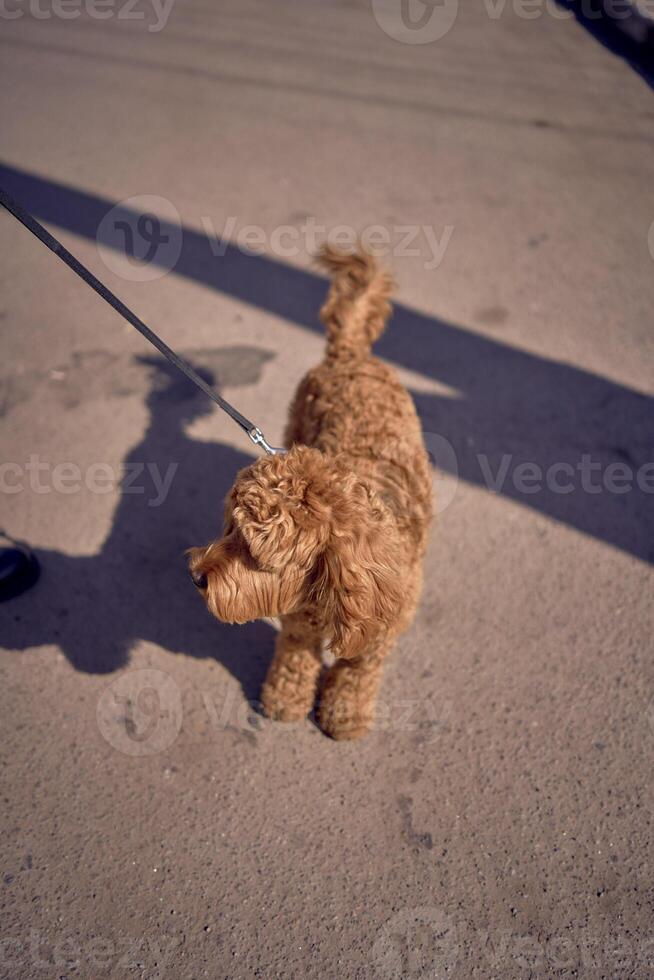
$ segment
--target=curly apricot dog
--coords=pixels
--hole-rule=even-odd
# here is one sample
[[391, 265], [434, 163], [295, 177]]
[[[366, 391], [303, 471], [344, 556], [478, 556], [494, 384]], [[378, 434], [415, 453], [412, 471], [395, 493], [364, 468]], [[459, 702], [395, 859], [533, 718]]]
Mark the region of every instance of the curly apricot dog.
[[336, 661], [326, 672], [318, 700], [319, 726], [335, 739], [354, 739], [371, 727], [384, 658], [413, 617], [421, 589], [421, 562], [432, 512], [430, 466], [413, 402], [392, 369], [371, 355], [371, 344], [382, 332], [390, 310], [391, 280], [362, 249], [351, 255], [326, 246], [319, 259], [334, 277], [321, 316], [327, 330], [326, 358], [302, 380], [294, 398], [285, 435], [286, 454], [260, 459], [241, 471], [226, 500], [224, 535], [206, 547], [190, 549], [190, 572], [210, 611], [220, 620], [234, 624], [269, 616], [281, 616], [281, 630], [262, 694], [263, 711], [271, 718], [288, 721], [304, 718], [313, 708], [320, 677], [324, 644], [329, 644]]

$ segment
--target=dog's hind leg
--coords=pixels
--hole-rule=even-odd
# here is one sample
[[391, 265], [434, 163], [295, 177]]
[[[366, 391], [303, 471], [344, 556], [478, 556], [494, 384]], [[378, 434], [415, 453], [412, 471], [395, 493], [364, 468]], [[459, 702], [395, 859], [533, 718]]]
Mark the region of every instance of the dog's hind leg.
[[276, 643], [275, 654], [262, 689], [261, 699], [264, 712], [269, 718], [282, 721], [294, 721], [306, 717], [313, 708], [318, 678], [322, 666], [321, 653], [322, 647], [321, 636], [306, 616], [299, 614], [281, 616], [282, 628]]

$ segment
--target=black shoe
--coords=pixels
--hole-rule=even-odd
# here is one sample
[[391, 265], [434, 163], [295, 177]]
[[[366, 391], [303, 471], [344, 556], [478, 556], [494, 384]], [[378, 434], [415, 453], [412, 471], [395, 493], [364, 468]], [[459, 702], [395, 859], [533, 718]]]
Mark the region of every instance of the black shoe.
[[25, 545], [11, 540], [4, 535], [0, 534], [0, 602], [16, 597], [29, 589], [36, 583], [40, 571], [38, 563], [34, 555]]

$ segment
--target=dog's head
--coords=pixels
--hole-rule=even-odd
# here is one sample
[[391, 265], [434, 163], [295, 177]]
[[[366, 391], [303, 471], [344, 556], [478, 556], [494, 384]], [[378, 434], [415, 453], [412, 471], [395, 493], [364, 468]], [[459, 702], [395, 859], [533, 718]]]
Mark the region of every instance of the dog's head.
[[206, 546], [189, 550], [189, 563], [192, 580], [204, 596], [209, 610], [221, 621], [235, 623], [295, 612], [310, 606], [323, 623], [336, 656], [354, 657], [390, 624], [400, 611], [402, 601], [399, 562], [401, 551], [393, 523], [377, 494], [349, 470], [344, 460], [304, 446], [295, 446], [286, 454], [262, 458], [240, 472], [226, 500], [224, 536]]

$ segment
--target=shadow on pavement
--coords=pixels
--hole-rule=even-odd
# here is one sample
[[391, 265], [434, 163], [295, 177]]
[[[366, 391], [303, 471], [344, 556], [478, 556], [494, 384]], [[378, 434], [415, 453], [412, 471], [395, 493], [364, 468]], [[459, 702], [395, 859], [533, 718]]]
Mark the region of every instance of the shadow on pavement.
[[[595, 39], [613, 54], [621, 58], [646, 81], [650, 87], [654, 89], [654, 19], [647, 20], [638, 16], [635, 12], [631, 14], [626, 4], [616, 3], [611, 0], [556, 0], [558, 6], [571, 12], [580, 25], [584, 27]], [[638, 39], [630, 34], [629, 30], [642, 36]], [[616, 98], [621, 94], [616, 91]]]
[[[3, 607], [3, 645], [16, 650], [56, 643], [77, 670], [94, 673], [112, 672], [125, 664], [134, 645], [146, 641], [172, 652], [221, 661], [240, 683], [248, 701], [256, 700], [272, 653], [274, 630], [263, 621], [235, 628], [217, 622], [209, 614], [189, 579], [184, 553], [190, 545], [203, 544], [222, 529], [223, 500], [238, 470], [254, 458], [219, 444], [191, 440], [185, 430], [188, 424], [215, 411], [211, 402], [163, 359], [156, 356], [137, 359], [150, 373], [153, 381], [146, 400], [150, 418], [144, 437], [123, 460], [129, 474], [145, 464], [156, 463], [163, 474], [171, 463], [177, 464], [168, 494], [157, 507], [151, 504], [158, 499], [144, 472], [125, 485], [107, 537], [97, 555], [77, 558], [57, 551], [37, 550], [42, 572], [38, 587]], [[243, 383], [256, 381], [269, 354], [252, 347], [219, 351]], [[215, 384], [216, 378], [201, 365], [195, 365], [207, 382]]]
[[[435, 465], [462, 479], [502, 494], [553, 519], [651, 563], [654, 559], [654, 496], [643, 488], [645, 478], [653, 485], [652, 448], [654, 441], [654, 399], [596, 374], [526, 352], [398, 304], [388, 331], [376, 348], [380, 356], [453, 388], [455, 397], [427, 394], [414, 395], [430, 445], [438, 444], [432, 433], [448, 441], [455, 452], [435, 453]], [[144, 631], [163, 646], [193, 652], [193, 628], [183, 615], [176, 626], [175, 604], [178, 588], [156, 588], [156, 581], [175, 574], [161, 567], [160, 542], [173, 534], [180, 551], [195, 540], [188, 519], [191, 495], [204, 493], [205, 474], [222, 471], [225, 490], [246, 458], [226, 448], [197, 446], [181, 439], [178, 421], [166, 408], [167, 424], [161, 425], [161, 395], [150, 395], [151, 431], [147, 439], [171, 440], [162, 456], [186, 460], [174, 485], [175, 504], [147, 515], [148, 541], [154, 550], [144, 547], [141, 560], [150, 572], [144, 579], [131, 561], [127, 572], [119, 559], [128, 522], [122, 504], [116, 515], [116, 546], [110, 545], [97, 560], [122, 566], [110, 587], [130, 594], [128, 623], [144, 603], [152, 602], [150, 624], [162, 609], [166, 626]], [[164, 233], [181, 236], [181, 251], [173, 272], [314, 331], [321, 331], [316, 314], [325, 296], [326, 282], [322, 277], [264, 256], [246, 254], [226, 241], [218, 243], [223, 254], [215, 255], [204, 232], [162, 224]], [[94, 241], [112, 202], [7, 166], [0, 166], [0, 184], [39, 219]], [[517, 466], [534, 463], [543, 474], [539, 489], [526, 485]], [[257, 626], [231, 633], [233, 644], [248, 645], [248, 637], [268, 627]], [[139, 214], [119, 205], [114, 216], [135, 228]], [[89, 575], [87, 590], [97, 590], [97, 576]], [[74, 659], [84, 663], [83, 643], [79, 644]], [[214, 506], [219, 494], [212, 477], [210, 488]], [[143, 457], [152, 449], [147, 443], [134, 450]], [[93, 655], [96, 661], [110, 665], [111, 657]], [[205, 632], [197, 626], [200, 646], [206, 642]], [[101, 623], [95, 633], [103, 644]], [[293, 395], [293, 383], [289, 380], [288, 399]], [[26, 233], [16, 224], [16, 235]], [[609, 475], [614, 489], [607, 489]], [[94, 608], [100, 616], [101, 601]]]

